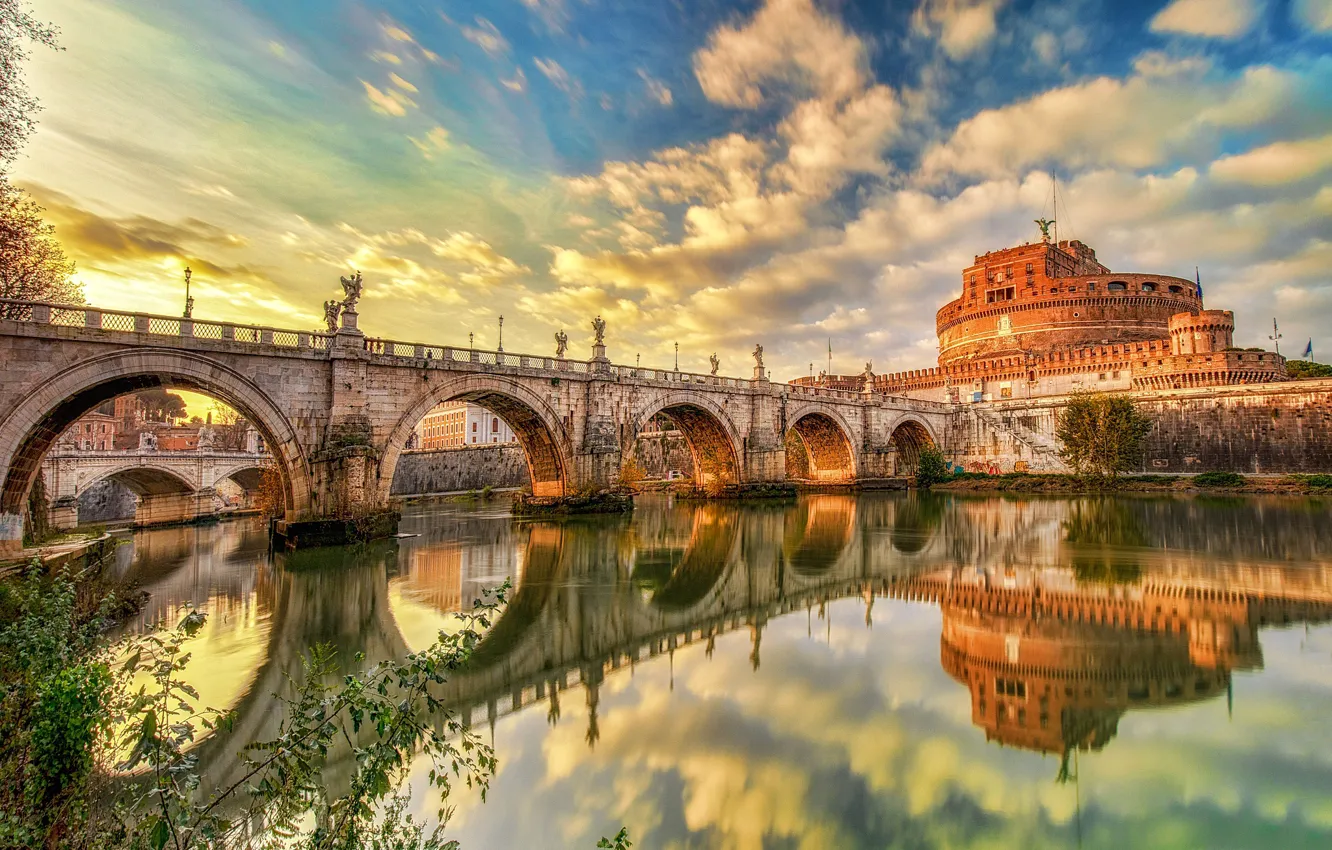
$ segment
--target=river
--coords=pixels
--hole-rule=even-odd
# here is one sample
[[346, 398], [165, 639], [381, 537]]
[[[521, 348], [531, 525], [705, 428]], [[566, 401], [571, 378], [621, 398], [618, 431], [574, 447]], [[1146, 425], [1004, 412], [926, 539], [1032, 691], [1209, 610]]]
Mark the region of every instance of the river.
[[[790, 504], [689, 503], [642, 497], [633, 516], [544, 522], [514, 520], [503, 503], [411, 505], [398, 541], [274, 556], [257, 521], [145, 531], [121, 548], [116, 569], [153, 594], [134, 627], [173, 622], [186, 602], [209, 613], [188, 673], [204, 704], [237, 711], [229, 734], [199, 745], [201, 768], [210, 783], [225, 781], [241, 746], [275, 732], [282, 704], [273, 698], [311, 645], [328, 642], [350, 663], [358, 651], [370, 662], [422, 648], [484, 589], [512, 576], [517, 589], [470, 670], [450, 681], [445, 698], [495, 745], [499, 766], [486, 801], [459, 791], [448, 833], [465, 848], [587, 848], [625, 825], [637, 848], [1127, 847], [1131, 848], [1332, 848], [1332, 502], [1317, 499], [1005, 498], [887, 494], [806, 496]], [[413, 805], [433, 812], [429, 791], [419, 790]]]

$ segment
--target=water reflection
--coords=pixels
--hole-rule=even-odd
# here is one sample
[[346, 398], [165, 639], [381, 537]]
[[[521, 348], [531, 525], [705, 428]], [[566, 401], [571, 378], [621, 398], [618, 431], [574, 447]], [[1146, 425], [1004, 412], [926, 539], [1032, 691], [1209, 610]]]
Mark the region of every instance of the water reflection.
[[[517, 584], [509, 605], [464, 671], [440, 695], [472, 724], [490, 724], [501, 754], [501, 772], [489, 805], [464, 804], [461, 829], [483, 847], [549, 841], [503, 820], [521, 800], [555, 793], [570, 769], [610, 772], [657, 802], [645, 813], [611, 792], [595, 809], [610, 828], [636, 812], [644, 846], [767, 846], [775, 833], [770, 810], [743, 828], [700, 803], [714, 779], [692, 773], [676, 725], [745, 763], [747, 788], [786, 747], [808, 747], [847, 726], [849, 710], [865, 746], [888, 760], [877, 767], [849, 748], [842, 763], [807, 755], [800, 788], [820, 774], [862, 796], [861, 808], [889, 808], [905, 819], [940, 816], [919, 797], [924, 779], [947, 782], [954, 802], [1058, 836], [1069, 830], [1068, 800], [1043, 790], [1019, 804], [1006, 794], [979, 791], [961, 774], [994, 772], [1019, 785], [1031, 766], [972, 749], [974, 741], [1053, 758], [1031, 782], [1071, 778], [1070, 756], [1078, 751], [1143, 756], [1135, 744], [1115, 745], [1129, 716], [1156, 717], [1232, 699], [1235, 673], [1264, 669], [1262, 627], [1326, 622], [1332, 614], [1332, 531], [1317, 500], [1031, 499], [944, 498], [915, 494], [867, 497], [813, 495], [790, 506], [644, 501], [631, 518], [590, 518], [559, 523], [515, 522], [500, 509], [425, 508], [404, 519], [403, 530], [420, 535], [394, 543], [269, 558], [259, 529], [241, 524], [140, 534], [121, 567], [155, 593], [143, 621], [158, 622], [182, 600], [203, 601], [231, 632], [204, 637], [207, 677], [231, 683], [214, 705], [235, 706], [238, 721], [225, 739], [206, 741], [199, 753], [211, 782], [228, 780], [242, 746], [276, 733], [282, 694], [311, 644], [330, 643], [349, 664], [359, 651], [367, 664], [423, 646], [484, 588], [512, 575]], [[1305, 699], [1332, 697], [1332, 675], [1326, 651], [1312, 668], [1300, 667], [1297, 699], [1283, 707], [1294, 720], [1280, 731], [1229, 720], [1225, 746], [1247, 751], [1266, 737], [1313, 741]], [[788, 834], [821, 846], [882, 846], [883, 832], [829, 811], [840, 837], [830, 843], [788, 823]], [[640, 722], [647, 710], [683, 751], [678, 762], [606, 721]], [[1332, 796], [1301, 790], [1300, 827], [1325, 838], [1332, 829]], [[914, 748], [945, 760], [902, 775], [901, 752]], [[828, 729], [789, 728], [786, 707], [813, 724], [826, 703]], [[349, 752], [332, 754], [331, 790], [350, 774]], [[1303, 764], [1332, 788], [1332, 763]], [[815, 611], [826, 620], [823, 645], [811, 629]], [[911, 706], [928, 704], [931, 719], [913, 719]], [[955, 706], [971, 731], [948, 726]], [[583, 755], [568, 749], [571, 723]], [[1134, 795], [1116, 790], [1111, 809]]]

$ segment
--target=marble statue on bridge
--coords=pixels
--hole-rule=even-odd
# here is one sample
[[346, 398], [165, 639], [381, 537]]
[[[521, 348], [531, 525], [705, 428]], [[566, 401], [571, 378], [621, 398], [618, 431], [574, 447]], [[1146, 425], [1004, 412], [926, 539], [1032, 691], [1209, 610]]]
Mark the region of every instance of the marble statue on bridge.
[[363, 285], [361, 272], [357, 271], [352, 277], [340, 276], [340, 281], [344, 291], [344, 298], [342, 305], [345, 311], [354, 312], [362, 292]]
[[594, 345], [604, 345], [604, 336], [606, 328], [606, 322], [598, 315], [592, 321], [592, 326], [595, 338]]
[[564, 359], [567, 351], [568, 337], [562, 330], [556, 332], [554, 336], [556, 344], [556, 357], [560, 359]]
[[328, 333], [337, 333], [339, 317], [342, 309], [342, 302], [335, 300], [329, 300], [324, 302], [324, 308], [325, 320]]
[[720, 360], [715, 352], [710, 357], [711, 371], [711, 375], [716, 376], [718, 372], [720, 364]]

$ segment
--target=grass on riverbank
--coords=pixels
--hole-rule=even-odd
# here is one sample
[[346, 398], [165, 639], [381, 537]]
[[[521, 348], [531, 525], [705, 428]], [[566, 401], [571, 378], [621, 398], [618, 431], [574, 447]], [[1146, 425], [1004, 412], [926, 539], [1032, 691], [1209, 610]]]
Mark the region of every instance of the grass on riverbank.
[[1011, 473], [996, 475], [980, 473], [958, 473], [946, 480], [934, 485], [933, 489], [947, 491], [1006, 492], [1073, 494], [1120, 492], [1176, 493], [1211, 492], [1236, 494], [1332, 495], [1332, 474], [1268, 476], [1247, 476], [1236, 473], [1210, 472], [1192, 476], [1158, 475], [1136, 475], [1107, 478], [1082, 477], [1066, 474], [1032, 473]]

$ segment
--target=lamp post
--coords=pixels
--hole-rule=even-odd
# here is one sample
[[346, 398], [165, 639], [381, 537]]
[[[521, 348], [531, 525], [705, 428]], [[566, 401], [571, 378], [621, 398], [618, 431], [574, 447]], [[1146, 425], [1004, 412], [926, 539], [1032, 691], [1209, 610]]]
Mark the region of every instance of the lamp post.
[[674, 349], [675, 352], [674, 357], [674, 369], [677, 373], [679, 371], [678, 360], [678, 342], [674, 342]]
[[498, 318], [499, 330], [499, 340], [497, 350], [499, 352], [503, 352], [502, 337], [504, 318], [502, 314]]
[[191, 269], [187, 266], [184, 271], [185, 289], [185, 305], [183, 314], [183, 318], [190, 319], [192, 315], [193, 299], [190, 294], [190, 283], [192, 275]]
[[1275, 349], [1275, 353], [1279, 355], [1280, 354], [1279, 347], [1279, 341], [1282, 337], [1278, 329], [1277, 321], [1274, 316], [1273, 323], [1273, 334], [1269, 336], [1269, 339], [1274, 342]]
[[474, 332], [469, 332], [469, 349], [474, 349]]

